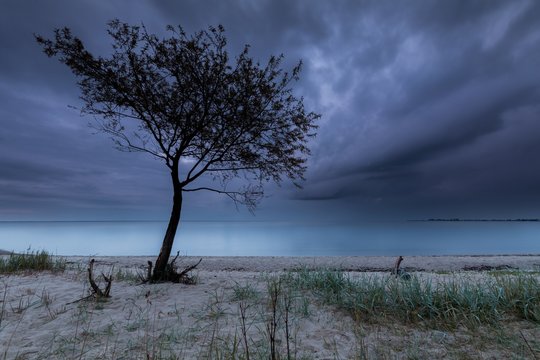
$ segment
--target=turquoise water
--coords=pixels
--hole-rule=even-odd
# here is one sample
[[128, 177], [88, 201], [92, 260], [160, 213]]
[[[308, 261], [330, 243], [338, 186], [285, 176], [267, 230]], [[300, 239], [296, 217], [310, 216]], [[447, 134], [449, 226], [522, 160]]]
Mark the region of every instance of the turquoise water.
[[[349, 224], [326, 223], [257, 222], [183, 222], [175, 240], [174, 252], [178, 250], [184, 255], [219, 256], [292, 256], [377, 255], [447, 255], [470, 254], [540, 254], [540, 223], [536, 222], [376, 222]], [[23, 251], [29, 248], [37, 250], [43, 249], [61, 255], [154, 255], [158, 253], [167, 222], [0, 222], [0, 249], [16, 251]]]

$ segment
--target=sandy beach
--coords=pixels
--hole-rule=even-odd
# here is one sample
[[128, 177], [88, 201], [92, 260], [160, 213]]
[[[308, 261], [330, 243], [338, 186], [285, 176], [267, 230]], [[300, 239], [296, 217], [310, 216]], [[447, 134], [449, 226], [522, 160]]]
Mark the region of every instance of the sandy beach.
[[[295, 271], [324, 269], [339, 270], [351, 278], [373, 277], [389, 281], [398, 281], [389, 272], [395, 261], [395, 257], [205, 257], [194, 273], [197, 284], [139, 284], [138, 275], [144, 274], [146, 261], [155, 257], [96, 257], [96, 274], [112, 274], [113, 279], [110, 298], [98, 301], [89, 295], [87, 272], [88, 257], [68, 257], [66, 271], [54, 273], [46, 272], [0, 275], [0, 358], [11, 359], [191, 359], [246, 358], [246, 347], [252, 358], [268, 358], [271, 311], [267, 295], [279, 277]], [[517, 336], [511, 345], [481, 348], [478, 339], [493, 337], [492, 327], [472, 331], [461, 326], [456, 329], [440, 329], [416, 324], [364, 321], [336, 308], [322, 303], [314, 296], [296, 291], [285, 297], [293, 306], [280, 316], [274, 342], [284, 358], [292, 351], [295, 359], [404, 358], [459, 358], [461, 354], [474, 354], [470, 358], [504, 358], [516, 355], [532, 359], [539, 354], [540, 327], [533, 322], [511, 319], [498, 336], [507, 338], [507, 331]], [[435, 282], [459, 280], [480, 281], [508, 273], [524, 273], [540, 278], [540, 255], [510, 255], [506, 256], [418, 256], [405, 258], [401, 266], [416, 278]], [[181, 258], [180, 267], [195, 263], [200, 257]]]
[[[285, 271], [301, 268], [316, 269], [323, 268], [355, 272], [372, 272], [389, 271], [394, 265], [396, 257], [384, 256], [333, 256], [315, 257], [259, 256], [217, 257], [204, 257], [197, 269], [207, 271], [241, 271], [264, 272]], [[538, 269], [540, 265], [540, 254], [534, 255], [479, 255], [457, 256], [407, 256], [401, 266], [411, 271], [424, 271], [431, 272], [435, 271], [486, 270], [512, 268], [526, 270]], [[138, 257], [95, 257], [96, 260], [104, 264], [130, 268], [136, 266], [146, 266], [147, 260], [154, 261], [155, 256], [142, 256]], [[195, 256], [186, 256], [181, 259], [187, 264], [198, 261], [201, 257]], [[70, 261], [79, 262], [88, 262], [89, 257], [69, 257]]]

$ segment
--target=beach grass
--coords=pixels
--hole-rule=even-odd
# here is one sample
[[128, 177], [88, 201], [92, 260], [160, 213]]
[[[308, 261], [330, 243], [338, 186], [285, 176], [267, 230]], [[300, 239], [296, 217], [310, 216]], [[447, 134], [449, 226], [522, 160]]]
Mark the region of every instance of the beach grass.
[[12, 253], [0, 257], [0, 274], [5, 274], [30, 271], [51, 271], [55, 272], [60, 271], [64, 271], [66, 267], [66, 260], [61, 257], [55, 256], [44, 250], [36, 251], [29, 249], [22, 253]]
[[[390, 359], [401, 353], [405, 359], [418, 359], [438, 357], [444, 352], [451, 358], [481, 358], [487, 353], [504, 354], [516, 358], [535, 359], [540, 350], [540, 342], [532, 336], [540, 330], [540, 283], [536, 275], [517, 271], [509, 275], [472, 279], [456, 274], [437, 282], [414, 275], [408, 280], [377, 274], [365, 274], [353, 276], [345, 272], [325, 269], [315, 270], [306, 269], [275, 275], [262, 276], [267, 291], [258, 291], [251, 285], [234, 284], [231, 300], [238, 302], [238, 327], [242, 330], [232, 335], [223, 336], [215, 335], [216, 339], [209, 344], [209, 357], [242, 359], [251, 358], [289, 359], [317, 359], [302, 349], [300, 338], [310, 334], [302, 333], [302, 320], [310, 321], [323, 312], [340, 319], [339, 313], [349, 317], [356, 337], [353, 347], [344, 348], [337, 338], [325, 340], [323, 347], [332, 351], [334, 358], [377, 359]], [[261, 322], [258, 328], [260, 333], [253, 338], [246, 335], [245, 322]], [[220, 318], [227, 312], [223, 308]], [[389, 337], [394, 339], [394, 343], [389, 343]]]
[[353, 278], [343, 272], [327, 270], [312, 271], [303, 270], [288, 274], [284, 278], [287, 282], [309, 293], [325, 305], [331, 305], [348, 313], [356, 319], [374, 322], [391, 319], [407, 324], [421, 322], [435, 328], [454, 329], [460, 326], [472, 328], [487, 324], [495, 324], [507, 318], [524, 319], [540, 325], [540, 282], [536, 276], [522, 272], [510, 275], [473, 281], [457, 276], [435, 283], [430, 279], [423, 279], [414, 275], [407, 281], [395, 277], [365, 276]]

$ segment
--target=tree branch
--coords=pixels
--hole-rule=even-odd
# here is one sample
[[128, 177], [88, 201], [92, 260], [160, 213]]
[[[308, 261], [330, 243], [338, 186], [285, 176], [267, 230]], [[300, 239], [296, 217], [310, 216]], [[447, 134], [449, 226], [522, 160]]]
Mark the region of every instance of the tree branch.
[[231, 199], [236, 204], [241, 204], [246, 206], [250, 212], [253, 212], [258, 202], [263, 195], [263, 191], [258, 187], [249, 186], [243, 191], [233, 191], [221, 190], [213, 188], [207, 187], [201, 187], [189, 189], [182, 189], [182, 191], [189, 192], [194, 192], [203, 190], [225, 195]]

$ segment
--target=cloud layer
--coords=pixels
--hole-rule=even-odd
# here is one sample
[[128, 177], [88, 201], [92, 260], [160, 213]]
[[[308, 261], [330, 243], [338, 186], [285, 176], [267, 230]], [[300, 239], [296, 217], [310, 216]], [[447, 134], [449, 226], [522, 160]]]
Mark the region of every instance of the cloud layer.
[[[263, 62], [269, 55], [283, 53], [288, 67], [303, 59], [305, 66], [296, 90], [311, 110], [322, 113], [318, 137], [313, 142], [307, 182], [301, 192], [287, 185], [267, 189], [271, 197], [262, 204], [261, 218], [361, 219], [371, 217], [539, 217], [536, 205], [540, 200], [540, 73], [537, 68], [540, 61], [540, 3], [533, 1], [420, 1], [410, 2], [380, 1], [199, 1], [139, 1], [77, 2], [57, 0], [28, 5], [14, 0], [6, 0], [0, 7], [0, 170], [0, 219], [73, 217], [78, 218], [164, 218], [169, 210], [169, 184], [164, 166], [144, 156], [116, 152], [104, 136], [92, 134], [88, 121], [66, 105], [80, 106], [74, 78], [63, 65], [43, 55], [32, 34], [51, 35], [54, 28], [68, 26], [95, 52], [107, 53], [110, 44], [105, 31], [106, 21], [116, 18], [133, 23], [144, 23], [152, 31], [164, 36], [166, 24], [181, 24], [188, 32], [223, 23], [226, 28], [232, 55], [249, 42], [253, 56]], [[233, 205], [212, 195], [189, 197], [191, 218], [228, 218]]]

